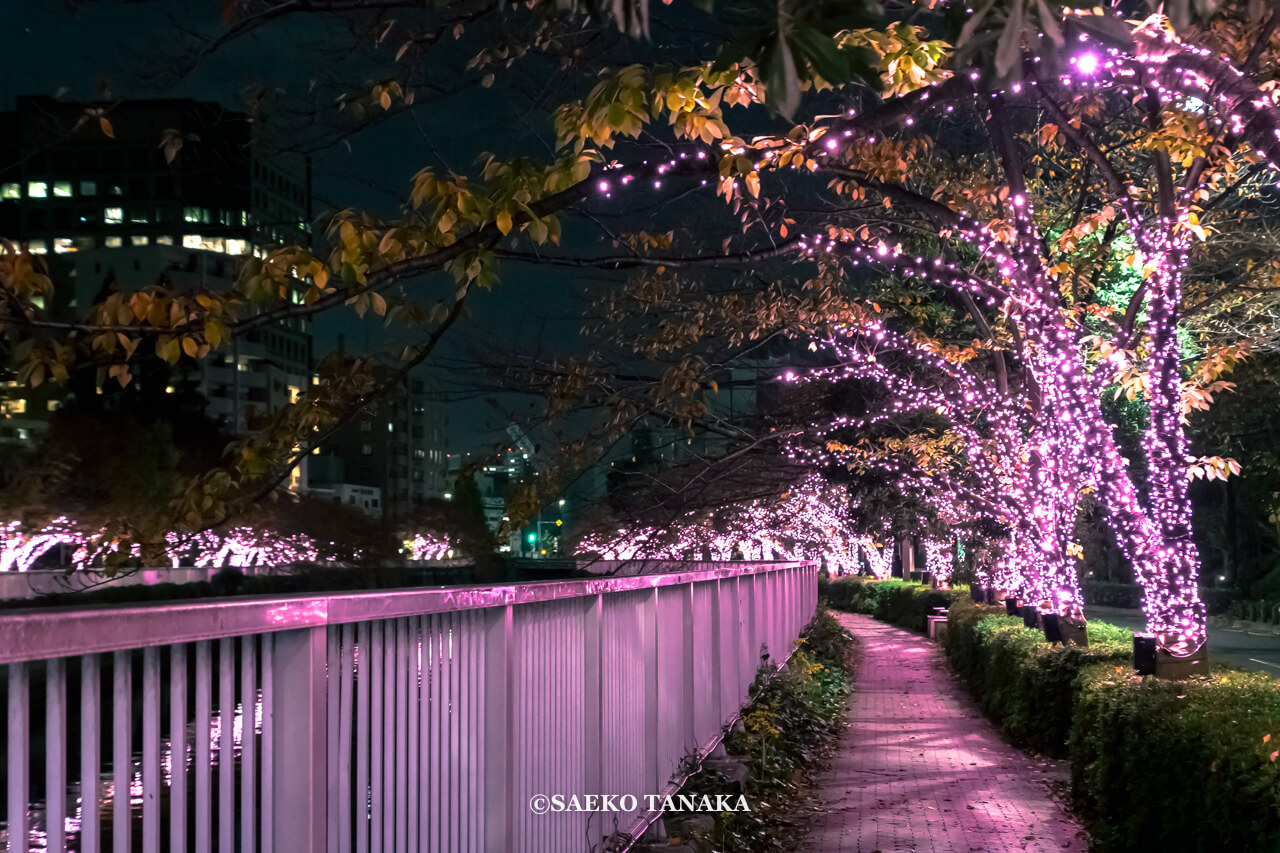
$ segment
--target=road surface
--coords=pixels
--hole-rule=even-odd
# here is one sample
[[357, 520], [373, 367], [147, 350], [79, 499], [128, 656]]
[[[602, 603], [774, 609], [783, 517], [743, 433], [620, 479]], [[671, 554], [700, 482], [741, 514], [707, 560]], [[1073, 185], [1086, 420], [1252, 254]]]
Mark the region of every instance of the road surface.
[[[1227, 628], [1210, 626], [1208, 630], [1208, 652], [1211, 663], [1221, 663], [1244, 669], [1266, 671], [1280, 678], [1280, 635]], [[1145, 631], [1145, 620], [1139, 611], [1124, 611], [1112, 608], [1102, 608], [1098, 609], [1086, 607], [1086, 617], [1136, 631]]]

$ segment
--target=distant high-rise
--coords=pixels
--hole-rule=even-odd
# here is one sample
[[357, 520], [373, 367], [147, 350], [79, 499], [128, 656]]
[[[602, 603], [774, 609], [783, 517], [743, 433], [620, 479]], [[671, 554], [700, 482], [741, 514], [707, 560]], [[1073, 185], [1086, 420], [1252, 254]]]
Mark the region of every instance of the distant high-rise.
[[311, 217], [308, 161], [302, 156], [263, 155], [255, 145], [254, 125], [246, 116], [213, 103], [187, 99], [134, 100], [111, 103], [67, 103], [43, 96], [22, 96], [12, 111], [0, 113], [0, 234], [27, 243], [32, 252], [64, 253], [86, 249], [166, 245], [238, 255], [268, 244], [307, 242]]
[[[109, 282], [127, 291], [163, 282], [175, 288], [231, 288], [239, 259], [273, 245], [310, 242], [309, 164], [304, 156], [264, 155], [255, 144], [254, 125], [245, 115], [212, 103], [185, 98], [73, 104], [42, 96], [22, 96], [11, 111], [0, 113], [0, 235], [46, 257], [56, 286], [51, 316], [81, 320]], [[200, 364], [200, 390], [209, 401], [209, 413], [233, 433], [242, 433], [303, 391], [309, 383], [313, 358], [308, 320], [297, 318], [249, 332]], [[0, 443], [34, 441], [59, 403], [47, 388], [34, 395], [9, 380], [0, 391]], [[290, 481], [296, 487], [305, 486], [305, 468]]]

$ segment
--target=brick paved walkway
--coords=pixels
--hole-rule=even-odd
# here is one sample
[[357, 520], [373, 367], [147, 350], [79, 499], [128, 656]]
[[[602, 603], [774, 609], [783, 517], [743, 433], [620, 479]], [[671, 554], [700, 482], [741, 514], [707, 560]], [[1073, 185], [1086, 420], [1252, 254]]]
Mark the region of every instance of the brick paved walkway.
[[848, 728], [831, 767], [818, 779], [819, 811], [807, 840], [809, 853], [979, 853], [1011, 851], [1086, 851], [1088, 844], [1079, 826], [1050, 796], [1047, 782], [1067, 776], [1061, 763], [1035, 759], [1004, 743], [946, 669], [939, 647], [920, 636], [861, 615], [836, 614], [862, 643]]

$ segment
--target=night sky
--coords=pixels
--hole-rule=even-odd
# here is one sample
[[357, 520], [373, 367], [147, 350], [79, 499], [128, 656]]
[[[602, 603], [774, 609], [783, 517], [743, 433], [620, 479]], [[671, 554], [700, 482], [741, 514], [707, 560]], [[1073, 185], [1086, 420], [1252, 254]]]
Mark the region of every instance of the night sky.
[[[177, 82], [157, 79], [178, 26], [202, 32], [217, 32], [224, 26], [215, 0], [170, 0], [155, 2], [36, 0], [30, 3], [6, 3], [0, 9], [0, 30], [7, 34], [5, 51], [0, 56], [0, 106], [10, 109], [17, 94], [51, 94], [73, 101], [102, 98], [104, 87], [112, 99], [173, 96], [215, 100], [240, 109], [246, 87], [267, 83], [293, 92], [305, 93], [316, 54], [293, 48], [282, 35], [299, 29], [280, 24], [232, 43], [201, 62], [193, 72]], [[425, 165], [471, 171], [474, 157], [483, 150], [546, 155], [528, 133], [509, 135], [514, 123], [494, 119], [524, 109], [502, 92], [473, 87], [456, 96], [417, 111], [417, 121], [406, 115], [361, 132], [346, 145], [337, 145], [313, 157], [316, 214], [343, 207], [392, 215], [408, 192], [412, 175]], [[507, 265], [495, 291], [471, 294], [467, 319], [451, 331], [450, 346], [441, 348], [442, 361], [447, 365], [470, 349], [491, 350], [499, 340], [504, 352], [545, 352], [573, 348], [580, 324], [582, 280], [569, 271]], [[506, 427], [507, 419], [481, 400], [451, 405], [452, 451], [480, 450], [505, 439], [491, 434]], [[396, 339], [395, 328], [384, 333], [381, 321], [361, 322], [350, 316], [316, 318], [316, 353], [336, 348], [340, 338], [347, 351], [364, 351]], [[528, 397], [511, 396], [498, 399], [500, 407], [518, 416], [534, 413]]]

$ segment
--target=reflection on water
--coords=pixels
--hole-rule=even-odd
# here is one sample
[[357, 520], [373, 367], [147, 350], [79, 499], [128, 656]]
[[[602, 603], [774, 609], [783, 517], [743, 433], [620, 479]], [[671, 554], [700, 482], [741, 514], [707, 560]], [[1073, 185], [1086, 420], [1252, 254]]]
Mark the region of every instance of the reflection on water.
[[[113, 771], [108, 770], [99, 774], [96, 784], [100, 824], [100, 849], [111, 850], [110, 836], [116, 793]], [[133, 849], [141, 849], [141, 823], [143, 800], [142, 753], [139, 747], [131, 756], [129, 799]], [[79, 851], [83, 811], [82, 784], [76, 780], [66, 789], [66, 816], [64, 822], [67, 851]], [[28, 853], [48, 850], [47, 811], [45, 802], [33, 802], [28, 807]], [[196, 732], [194, 722], [185, 727], [185, 742], [182, 746], [184, 771], [187, 781], [187, 796], [190, 804], [194, 797], [193, 769]], [[174, 749], [171, 741], [165, 739], [161, 744], [162, 804], [168, 811], [168, 790], [172, 783], [174, 762]], [[220, 766], [221, 753], [222, 715], [215, 710], [211, 715], [208, 735], [211, 769]], [[243, 704], [236, 703], [232, 717], [232, 758], [237, 766], [242, 755], [244, 724]], [[253, 723], [254, 736], [261, 736], [263, 715], [261, 690], [255, 692]], [[6, 810], [0, 823], [0, 849], [8, 850], [9, 836], [6, 805], [0, 802], [0, 810]], [[104, 753], [111, 748], [110, 730], [105, 717], [99, 728]], [[193, 808], [186, 810], [189, 829], [194, 819]], [[67, 776], [78, 776], [79, 767], [68, 767]], [[215, 774], [211, 783], [216, 797], [217, 783]], [[167, 847], [167, 833], [161, 845]], [[44, 767], [34, 769], [43, 774]]]

